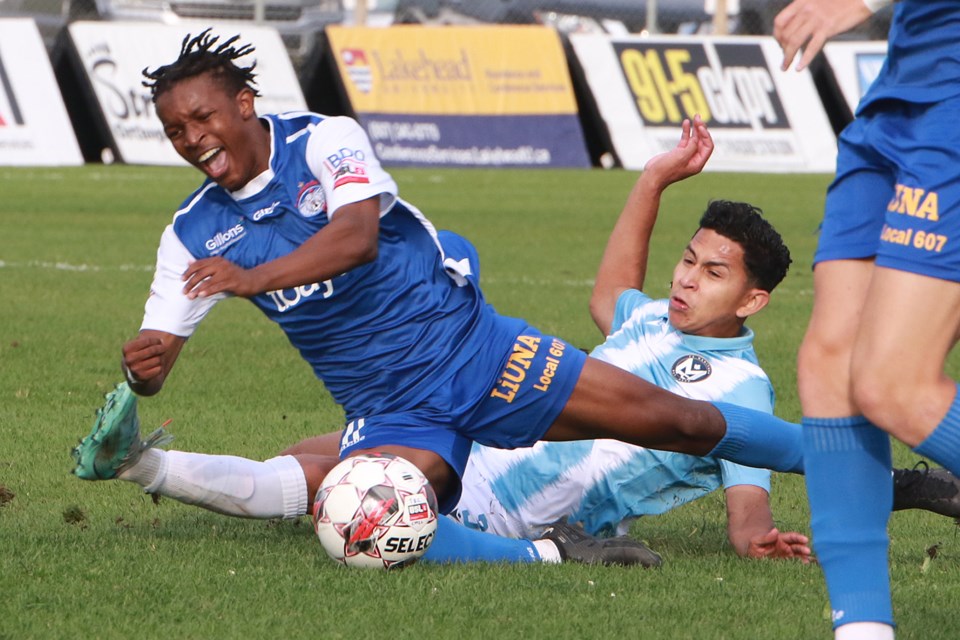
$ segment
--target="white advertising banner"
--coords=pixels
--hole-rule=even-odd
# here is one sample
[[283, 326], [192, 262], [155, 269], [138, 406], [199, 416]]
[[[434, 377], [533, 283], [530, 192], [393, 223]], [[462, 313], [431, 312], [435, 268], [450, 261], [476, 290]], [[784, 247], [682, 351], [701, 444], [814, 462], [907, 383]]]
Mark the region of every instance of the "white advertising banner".
[[33, 19], [0, 19], [0, 166], [62, 166], [83, 164], [83, 159], [46, 51], [37, 27]]
[[[168, 165], [185, 164], [167, 140], [152, 103], [150, 90], [142, 85], [144, 68], [154, 69], [177, 60], [183, 39], [188, 33], [197, 35], [210, 25], [202, 24], [157, 25], [145, 23], [99, 22], [74, 22], [69, 27], [69, 33], [119, 156], [118, 160], [131, 164]], [[255, 61], [256, 84], [261, 96], [257, 101], [258, 114], [305, 109], [306, 105], [299, 83], [279, 34], [272, 28], [243, 25], [239, 27], [232, 25], [213, 29], [223, 42], [239, 33], [238, 44], [251, 43], [255, 48], [254, 52], [238, 60], [238, 64], [246, 66]]]
[[583, 34], [570, 37], [577, 59], [608, 130], [615, 150], [625, 168], [640, 170], [651, 157], [677, 145], [681, 121], [699, 114], [710, 128], [717, 146], [707, 169], [713, 171], [754, 172], [832, 172], [835, 166], [836, 139], [810, 74], [779, 70], [783, 52], [772, 37], [617, 37]]
[[824, 55], [844, 98], [852, 113], [855, 112], [860, 100], [879, 73], [887, 54], [887, 41], [850, 41], [848, 42], [830, 42], [824, 46]]

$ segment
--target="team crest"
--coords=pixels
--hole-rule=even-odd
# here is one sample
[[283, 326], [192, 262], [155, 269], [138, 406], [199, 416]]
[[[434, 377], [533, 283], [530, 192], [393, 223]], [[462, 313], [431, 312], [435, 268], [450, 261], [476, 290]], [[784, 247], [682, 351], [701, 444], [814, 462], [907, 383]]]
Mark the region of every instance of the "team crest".
[[302, 186], [298, 195], [297, 208], [302, 217], [309, 218], [314, 217], [324, 211], [326, 206], [325, 193], [322, 187], [318, 181], [314, 180]]
[[709, 377], [712, 372], [712, 368], [709, 362], [702, 356], [695, 354], [680, 357], [673, 365], [671, 371], [673, 376], [678, 382], [687, 383], [699, 382]]
[[373, 82], [372, 70], [369, 64], [364, 50], [356, 48], [346, 48], [341, 50], [341, 58], [346, 69], [348, 76], [359, 92], [366, 93], [371, 93]]

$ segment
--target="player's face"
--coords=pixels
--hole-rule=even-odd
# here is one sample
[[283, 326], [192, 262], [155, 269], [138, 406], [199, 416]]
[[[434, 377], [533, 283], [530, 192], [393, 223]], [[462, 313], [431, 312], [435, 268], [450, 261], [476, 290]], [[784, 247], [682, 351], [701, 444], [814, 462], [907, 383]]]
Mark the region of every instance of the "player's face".
[[743, 249], [739, 244], [711, 230], [701, 228], [690, 241], [674, 271], [669, 304], [669, 320], [675, 328], [686, 333], [707, 337], [733, 337], [739, 334], [744, 319], [764, 307], [770, 294], [754, 287], [745, 266]]
[[268, 168], [269, 159], [269, 136], [259, 123], [255, 112], [253, 93], [245, 88], [233, 96], [207, 72], [178, 82], [158, 97], [156, 104], [157, 113], [164, 127], [165, 133], [180, 156], [226, 189], [235, 191]]

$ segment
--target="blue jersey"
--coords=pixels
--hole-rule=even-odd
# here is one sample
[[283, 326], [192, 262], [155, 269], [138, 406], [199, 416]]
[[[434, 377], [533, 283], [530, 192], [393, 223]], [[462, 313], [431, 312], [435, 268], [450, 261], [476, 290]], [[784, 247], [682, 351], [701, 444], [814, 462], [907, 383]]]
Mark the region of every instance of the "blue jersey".
[[890, 98], [913, 103], [933, 103], [960, 94], [960, 4], [955, 0], [901, 0], [896, 6], [889, 36], [888, 52], [882, 70], [861, 101], [858, 112], [878, 100]]
[[488, 379], [477, 379], [474, 398], [455, 398], [461, 404], [480, 401], [490, 391], [523, 323], [494, 314], [475, 285], [444, 265], [445, 258], [433, 225], [414, 207], [398, 198], [396, 184], [381, 168], [362, 129], [350, 118], [328, 118], [312, 113], [292, 113], [264, 117], [270, 129], [272, 144], [269, 170], [238, 191], [231, 193], [209, 180], [186, 201], [161, 239], [157, 270], [142, 327], [188, 337], [219, 296], [191, 301], [182, 294], [180, 276], [192, 260], [219, 255], [247, 269], [288, 254], [327, 225], [342, 205], [378, 196], [381, 210], [378, 259], [329, 280], [253, 296], [252, 302], [282, 329], [351, 420], [365, 416], [406, 411], [447, 392], [437, 390], [467, 363], [490, 360], [479, 369], [488, 372]]
[[[463, 479], [463, 494], [454, 515], [469, 526], [513, 537], [537, 537], [542, 529], [563, 516], [582, 523], [586, 530], [597, 535], [622, 533], [634, 517], [661, 513], [703, 496], [721, 486], [754, 485], [769, 491], [769, 472], [715, 459], [647, 449], [612, 440], [566, 442], [541, 442], [530, 448], [505, 451], [475, 445]], [[707, 338], [680, 333], [669, 324], [667, 300], [652, 300], [640, 291], [627, 290], [618, 299], [611, 335], [590, 354], [673, 392], [701, 400], [720, 400], [771, 413], [775, 396], [768, 378], [759, 365], [752, 345], [753, 333], [747, 328], [735, 338]]]

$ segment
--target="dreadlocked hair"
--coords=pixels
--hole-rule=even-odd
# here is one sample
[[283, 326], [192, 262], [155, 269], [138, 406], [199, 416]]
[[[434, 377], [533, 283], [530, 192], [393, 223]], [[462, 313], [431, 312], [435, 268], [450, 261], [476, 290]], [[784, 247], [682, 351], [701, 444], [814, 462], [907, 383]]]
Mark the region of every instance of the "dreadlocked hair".
[[245, 88], [251, 90], [255, 96], [261, 95], [255, 87], [255, 60], [249, 67], [239, 67], [234, 61], [253, 52], [255, 48], [249, 44], [233, 46], [240, 36], [236, 35], [215, 47], [220, 38], [210, 33], [212, 29], [208, 28], [195, 37], [189, 34], [183, 39], [179, 56], [174, 62], [159, 67], [151, 71], [145, 67], [141, 72], [147, 79], [141, 83], [151, 91], [152, 101], [156, 104], [157, 98], [178, 82], [207, 72], [227, 90], [236, 93]]

